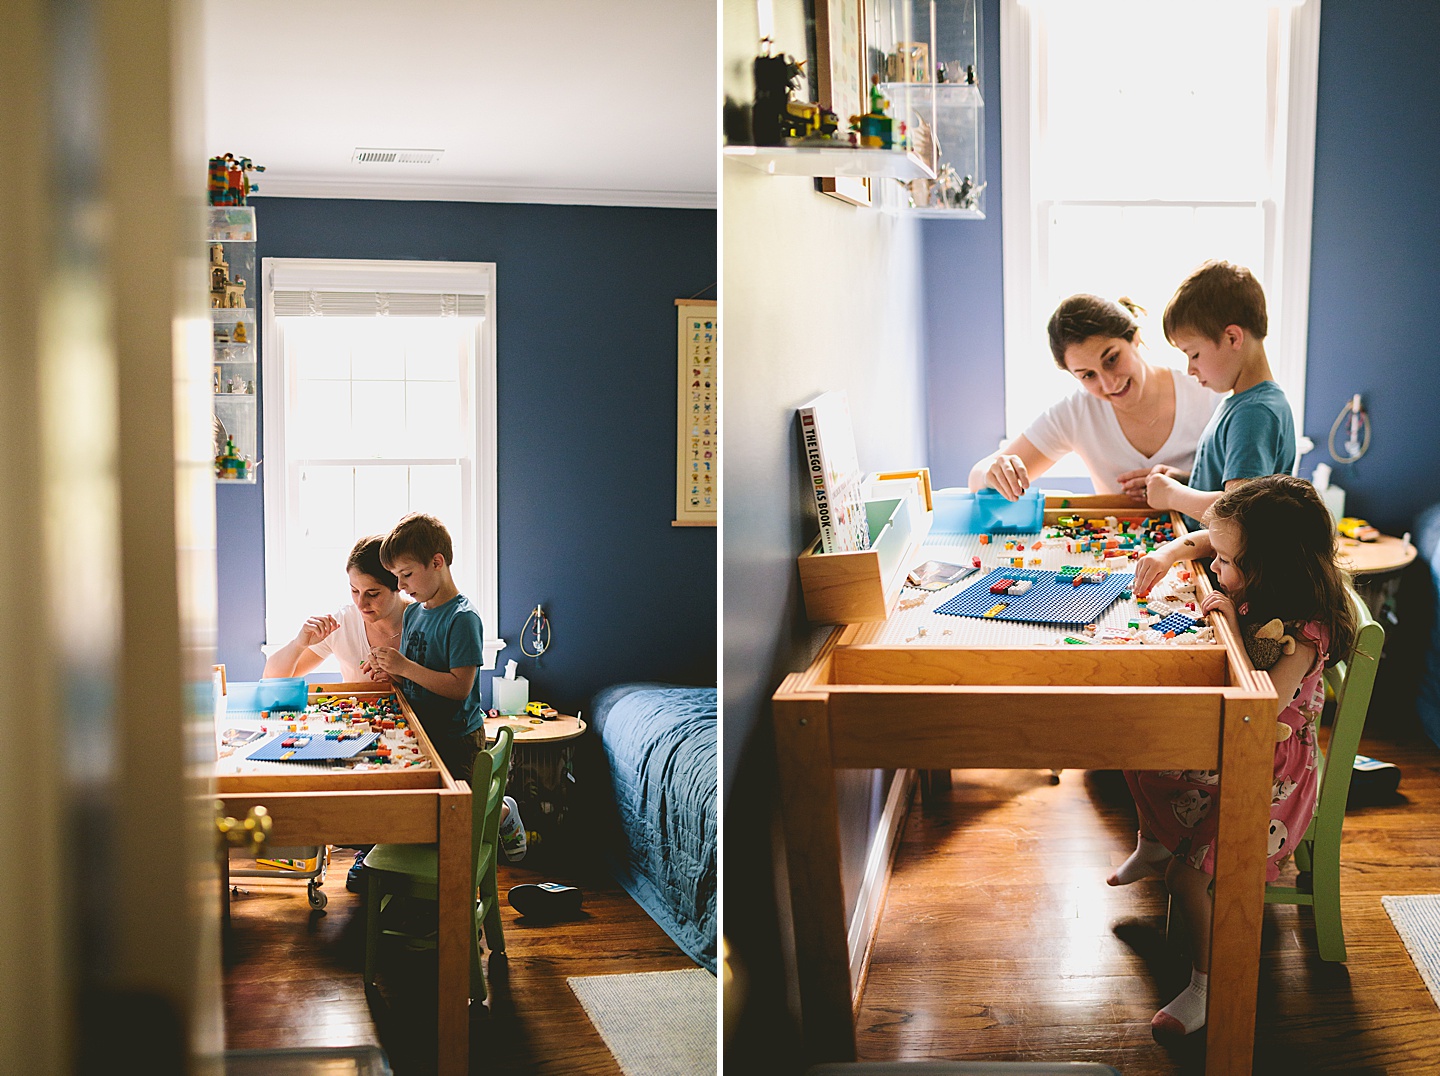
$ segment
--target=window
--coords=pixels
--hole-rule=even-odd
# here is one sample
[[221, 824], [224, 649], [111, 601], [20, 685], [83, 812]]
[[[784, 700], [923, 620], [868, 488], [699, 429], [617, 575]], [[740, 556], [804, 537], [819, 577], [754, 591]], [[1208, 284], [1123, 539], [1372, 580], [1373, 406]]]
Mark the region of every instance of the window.
[[[1050, 313], [1063, 298], [1078, 291], [1136, 299], [1148, 312], [1140, 328], [1152, 361], [1184, 369], [1184, 357], [1166, 343], [1160, 323], [1165, 304], [1184, 275], [1207, 258], [1221, 258], [1251, 267], [1266, 291], [1270, 327], [1266, 342], [1269, 361], [1303, 428], [1319, 10], [1318, 1], [1206, 0], [1001, 0], [1003, 213], [1007, 437], [1021, 433], [1038, 412], [1075, 388], [1074, 379], [1054, 366], [1044, 332]], [[1055, 468], [1058, 476], [1086, 474], [1074, 456]]]
[[493, 637], [498, 622], [494, 290], [494, 264], [264, 259], [263, 384], [267, 650], [289, 641], [307, 616], [332, 611], [351, 599], [343, 565], [357, 537], [387, 531], [408, 511], [426, 511], [444, 522], [454, 541], [453, 575], [460, 591], [473, 601], [486, 627], [485, 668], [492, 668], [504, 641]]

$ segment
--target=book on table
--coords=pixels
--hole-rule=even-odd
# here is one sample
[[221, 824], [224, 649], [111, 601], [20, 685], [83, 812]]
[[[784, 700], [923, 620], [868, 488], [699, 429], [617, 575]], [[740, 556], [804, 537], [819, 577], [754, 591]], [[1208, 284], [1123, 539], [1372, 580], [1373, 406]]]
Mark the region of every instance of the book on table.
[[821, 552], [828, 553], [869, 549], [871, 541], [863, 492], [863, 474], [859, 467], [848, 401], [843, 391], [831, 391], [822, 394], [798, 409], [806, 474], [815, 498], [821, 534]]

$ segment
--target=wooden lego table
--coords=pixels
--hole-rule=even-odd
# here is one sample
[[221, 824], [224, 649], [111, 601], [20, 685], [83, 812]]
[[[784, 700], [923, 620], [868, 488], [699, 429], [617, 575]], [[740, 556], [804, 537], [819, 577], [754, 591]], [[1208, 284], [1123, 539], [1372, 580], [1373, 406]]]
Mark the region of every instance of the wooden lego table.
[[[254, 806], [264, 806], [273, 820], [270, 843], [275, 847], [332, 844], [429, 843], [438, 845], [438, 926], [437, 1071], [444, 1076], [462, 1076], [468, 1071], [470, 974], [469, 961], [474, 899], [471, 860], [471, 792], [466, 782], [452, 779], [403, 696], [395, 693], [430, 766], [363, 771], [324, 770], [314, 766], [291, 767], [286, 763], [257, 763], [237, 766], [233, 756], [217, 761], [215, 784], [223, 814], [240, 819]], [[373, 683], [313, 685], [308, 689], [311, 702], [319, 695], [382, 696]]]
[[[887, 621], [837, 628], [807, 670], [789, 675], [772, 698], [807, 1060], [853, 1060], [856, 1046], [840, 852], [835, 770], [845, 768], [1042, 768], [1210, 769], [1225, 766], [1225, 795], [1220, 803], [1206, 1060], [1208, 1076], [1235, 1076], [1251, 1072], [1277, 703], [1268, 675], [1253, 670], [1240, 643], [1221, 624], [1216, 644], [1187, 646], [1053, 645], [1054, 627], [1047, 642], [990, 643], [980, 634], [994, 626], [1001, 638], [1034, 627], [946, 617], [955, 628], [922, 631], [921, 611], [903, 600]], [[1075, 497], [1047, 505], [1046, 523], [1062, 516], [1144, 515], [1122, 497]], [[956, 560], [955, 553], [931, 535], [918, 557]]]

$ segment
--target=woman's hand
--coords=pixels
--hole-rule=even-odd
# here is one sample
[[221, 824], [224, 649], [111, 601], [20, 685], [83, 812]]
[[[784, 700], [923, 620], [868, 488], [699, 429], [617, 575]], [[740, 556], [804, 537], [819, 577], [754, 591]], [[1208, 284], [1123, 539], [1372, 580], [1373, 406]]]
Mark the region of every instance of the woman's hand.
[[339, 629], [339, 623], [335, 616], [327, 614], [320, 616], [310, 617], [305, 621], [296, 637], [295, 641], [306, 647], [317, 644]]
[[985, 485], [996, 490], [1009, 501], [1016, 501], [1027, 490], [1030, 480], [1025, 462], [1020, 456], [1011, 454], [997, 454], [984, 474]]

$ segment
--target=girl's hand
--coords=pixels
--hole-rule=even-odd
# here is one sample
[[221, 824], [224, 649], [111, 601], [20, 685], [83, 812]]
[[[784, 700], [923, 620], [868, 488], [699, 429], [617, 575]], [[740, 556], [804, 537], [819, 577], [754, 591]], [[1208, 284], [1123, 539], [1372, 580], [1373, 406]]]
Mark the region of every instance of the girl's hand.
[[332, 615], [327, 614], [321, 616], [311, 617], [306, 620], [296, 637], [296, 641], [307, 647], [318, 643], [326, 638], [339, 628], [338, 620]]
[[1145, 598], [1155, 584], [1163, 578], [1173, 564], [1173, 560], [1164, 554], [1163, 548], [1139, 558], [1136, 564], [1133, 592], [1138, 597]]
[[1225, 618], [1238, 633], [1238, 615], [1232, 599], [1226, 594], [1215, 589], [1203, 599], [1199, 607], [1202, 613], [1216, 613]]
[[996, 490], [1009, 501], [1016, 501], [1025, 492], [1030, 483], [1027, 467], [1019, 455], [1002, 454], [996, 456], [985, 474], [985, 484]]

